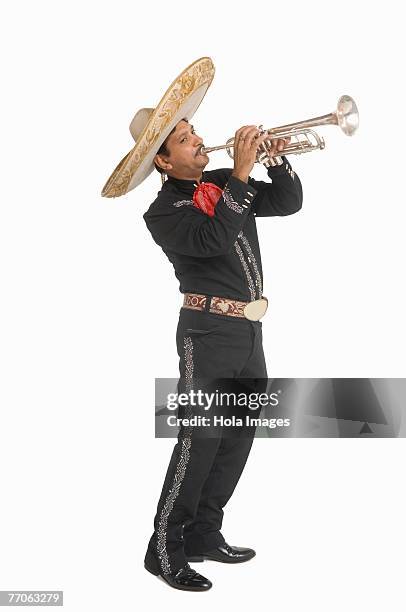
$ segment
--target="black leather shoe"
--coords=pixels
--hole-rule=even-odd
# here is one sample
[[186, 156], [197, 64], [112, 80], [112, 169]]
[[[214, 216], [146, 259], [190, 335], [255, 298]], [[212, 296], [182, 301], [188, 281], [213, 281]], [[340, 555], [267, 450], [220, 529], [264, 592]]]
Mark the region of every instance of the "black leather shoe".
[[212, 583], [206, 578], [198, 573], [190, 567], [187, 562], [180, 570], [169, 574], [165, 574], [161, 573], [155, 569], [153, 569], [146, 564], [143, 565], [149, 572], [164, 579], [171, 587], [182, 590], [193, 591], [204, 591], [208, 590], [212, 587]]
[[196, 562], [200, 562], [206, 560], [210, 560], [228, 563], [239, 563], [247, 561], [254, 557], [256, 554], [253, 549], [240, 547], [234, 547], [224, 543], [223, 545], [204, 553], [195, 555], [187, 556], [187, 561]]

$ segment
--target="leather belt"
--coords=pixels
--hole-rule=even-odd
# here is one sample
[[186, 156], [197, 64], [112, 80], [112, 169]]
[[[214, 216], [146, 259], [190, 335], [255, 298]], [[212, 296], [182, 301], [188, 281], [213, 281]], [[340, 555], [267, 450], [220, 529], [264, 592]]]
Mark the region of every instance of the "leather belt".
[[183, 307], [195, 310], [203, 311], [207, 311], [211, 313], [225, 315], [235, 317], [245, 318], [254, 321], [259, 321], [264, 315], [268, 306], [268, 299], [263, 296], [262, 298], [248, 302], [215, 296], [207, 296], [202, 294], [186, 293], [184, 295]]

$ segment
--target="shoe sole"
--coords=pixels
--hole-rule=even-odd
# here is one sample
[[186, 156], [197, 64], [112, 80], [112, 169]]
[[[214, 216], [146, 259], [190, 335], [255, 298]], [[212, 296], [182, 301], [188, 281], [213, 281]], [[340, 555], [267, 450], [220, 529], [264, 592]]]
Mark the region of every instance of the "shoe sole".
[[187, 561], [190, 562], [202, 562], [207, 560], [219, 562], [229, 564], [242, 563], [251, 560], [254, 556], [255, 558], [255, 554], [252, 555], [243, 559], [227, 559], [227, 560], [205, 555], [192, 556], [188, 557], [187, 556]]

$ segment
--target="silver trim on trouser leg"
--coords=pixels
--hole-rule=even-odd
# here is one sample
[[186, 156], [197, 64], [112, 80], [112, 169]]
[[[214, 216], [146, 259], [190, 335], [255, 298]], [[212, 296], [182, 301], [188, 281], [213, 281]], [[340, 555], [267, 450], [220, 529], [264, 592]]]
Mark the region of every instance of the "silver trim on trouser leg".
[[[192, 427], [189, 426], [184, 428], [184, 433], [181, 439], [181, 445], [182, 447], [180, 457], [176, 467], [174, 479], [160, 514], [157, 533], [157, 552], [163, 573], [167, 574], [171, 572], [171, 568], [166, 547], [168, 518], [173, 508], [174, 503], [178, 495], [186, 470], [190, 455]], [[194, 365], [193, 360], [193, 344], [191, 336], [184, 337], [186, 393], [190, 392], [192, 388], [193, 374]], [[189, 403], [185, 411], [186, 418], [191, 418], [193, 415]]]

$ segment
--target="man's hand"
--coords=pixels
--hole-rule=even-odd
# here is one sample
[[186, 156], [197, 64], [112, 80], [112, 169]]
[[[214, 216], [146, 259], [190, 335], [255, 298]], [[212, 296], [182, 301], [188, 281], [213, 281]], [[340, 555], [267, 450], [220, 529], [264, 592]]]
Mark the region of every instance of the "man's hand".
[[[259, 146], [267, 139], [269, 139], [269, 135], [266, 131], [262, 136], [259, 129], [255, 126], [243, 126], [236, 131], [234, 139], [234, 169], [232, 175], [247, 183], [248, 178], [255, 162]], [[269, 155], [280, 155], [286, 143], [290, 142], [290, 138], [284, 139], [271, 139], [271, 148], [267, 150]]]
[[271, 145], [268, 149], [268, 154], [272, 157], [277, 155], [281, 155], [283, 154], [283, 150], [285, 146], [289, 144], [291, 140], [291, 137], [286, 137], [284, 138], [274, 138], [270, 140]]

